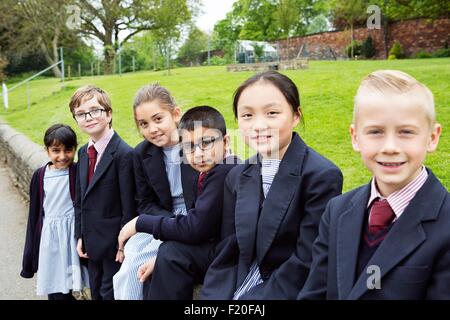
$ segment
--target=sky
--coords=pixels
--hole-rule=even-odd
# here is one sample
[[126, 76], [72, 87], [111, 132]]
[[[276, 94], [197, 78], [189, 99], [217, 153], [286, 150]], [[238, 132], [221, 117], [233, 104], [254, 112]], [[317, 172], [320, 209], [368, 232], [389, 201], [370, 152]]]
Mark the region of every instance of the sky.
[[225, 18], [226, 14], [230, 11], [235, 0], [201, 0], [203, 4], [202, 10], [204, 13], [199, 16], [196, 23], [197, 27], [204, 31], [212, 31], [214, 26], [216, 22]]

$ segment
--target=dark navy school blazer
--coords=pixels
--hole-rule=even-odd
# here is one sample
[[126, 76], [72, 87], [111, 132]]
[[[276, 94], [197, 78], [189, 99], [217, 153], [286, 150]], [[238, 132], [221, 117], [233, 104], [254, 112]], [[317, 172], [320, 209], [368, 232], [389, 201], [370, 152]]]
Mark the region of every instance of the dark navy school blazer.
[[358, 188], [334, 199], [329, 203], [321, 221], [318, 238], [314, 244], [311, 272], [305, 285], [297, 298], [305, 299], [450, 299], [450, 195], [430, 170], [427, 169], [429, 175], [424, 185], [417, 193], [400, 217], [395, 223], [368, 263], [380, 267], [381, 276], [380, 283], [381, 289], [369, 289], [366, 280], [375, 273], [356, 275], [356, 268], [367, 203], [370, 195], [370, 184]]
[[306, 280], [312, 259], [311, 251], [313, 242], [317, 235], [320, 218], [328, 201], [342, 192], [342, 174], [336, 166], [307, 146], [295, 132], [292, 140], [284, 156], [266, 199], [263, 201], [260, 163], [254, 164], [249, 160], [231, 170], [225, 182], [222, 234], [224, 240], [218, 244], [215, 258], [207, 272], [201, 292], [201, 299], [231, 299], [244, 280], [254, 259], [258, 262], [263, 283], [253, 288], [240, 298], [245, 299], [295, 299]]
[[[32, 278], [34, 274], [38, 271], [39, 252], [41, 233], [45, 214], [43, 206], [44, 196], [44, 177], [46, 168], [52, 162], [49, 162], [44, 166], [36, 170], [33, 174], [30, 184], [29, 194], [30, 198], [29, 211], [24, 250], [23, 257], [21, 276], [25, 278]], [[73, 163], [69, 168], [69, 188], [72, 201], [75, 202], [75, 183], [77, 167], [76, 163]]]
[[121, 139], [116, 131], [107, 146], [94, 173], [91, 183], [87, 186], [88, 168], [89, 163], [87, 151], [88, 144], [84, 145], [78, 152], [78, 169], [76, 183], [75, 222], [75, 238], [83, 238], [83, 244], [90, 259], [97, 261], [105, 259], [114, 259], [117, 252], [117, 238], [122, 226], [136, 215], [136, 208], [134, 198], [135, 189], [133, 169], [133, 149]]
[[189, 210], [186, 216], [181, 215], [171, 218], [162, 216], [142, 215], [137, 220], [136, 228], [138, 232], [146, 232], [152, 234], [156, 239], [177, 241], [193, 245], [202, 243], [211, 240], [215, 240], [219, 238], [222, 218], [223, 196], [224, 184], [225, 178], [229, 171], [238, 163], [239, 159], [235, 157], [229, 157], [224, 160], [224, 164], [219, 164], [209, 171], [205, 178], [203, 186], [203, 190], [196, 200], [194, 207]]
[[[149, 215], [169, 217], [174, 217], [172, 211], [173, 207], [169, 181], [167, 176], [162, 148], [156, 146], [146, 140], [144, 140], [135, 147], [133, 159], [136, 184], [136, 193], [137, 211], [139, 215]], [[191, 167], [185, 160], [180, 164], [181, 170], [181, 179], [184, 199], [187, 211], [194, 206], [196, 194], [198, 177], [198, 172]]]

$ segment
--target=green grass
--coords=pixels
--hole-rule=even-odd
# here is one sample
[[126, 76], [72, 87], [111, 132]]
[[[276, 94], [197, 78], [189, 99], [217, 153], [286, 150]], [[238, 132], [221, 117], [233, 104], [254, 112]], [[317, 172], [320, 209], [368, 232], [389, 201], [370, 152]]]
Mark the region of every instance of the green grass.
[[[437, 152], [428, 156], [426, 163], [442, 181], [446, 188], [450, 190], [450, 141], [449, 137], [450, 119], [450, 59], [429, 59], [423, 60], [367, 61], [310, 61], [310, 68], [306, 70], [286, 71], [285, 74], [292, 78], [299, 87], [305, 122], [305, 126], [300, 126], [297, 130], [303, 138], [311, 147], [331, 160], [340, 167], [344, 175], [344, 190], [346, 191], [367, 182], [371, 176], [362, 164], [359, 155], [352, 150], [348, 130], [351, 121], [353, 97], [361, 79], [370, 72], [379, 69], [397, 69], [407, 72], [428, 86], [435, 96], [438, 121], [443, 125], [443, 132]], [[232, 110], [232, 94], [241, 82], [251, 76], [252, 72], [232, 73], [226, 72], [225, 67], [199, 67], [172, 70], [172, 75], [168, 76], [163, 72], [142, 72], [117, 76], [84, 77], [67, 81], [63, 90], [56, 79], [40, 79], [32, 82], [29, 89], [31, 94], [31, 108], [27, 111], [27, 101], [24, 86], [10, 93], [10, 108], [6, 112], [1, 105], [0, 117], [6, 120], [14, 127], [27, 135], [35, 142], [41, 143], [43, 134], [46, 128], [55, 122], [63, 122], [77, 128], [68, 108], [68, 104], [71, 94], [80, 86], [86, 84], [98, 85], [110, 93], [113, 105], [114, 128], [132, 147], [141, 140], [133, 121], [132, 102], [135, 93], [142, 85], [157, 81], [170, 90], [181, 107], [185, 110], [196, 105], [206, 104], [217, 107], [224, 115], [229, 129], [237, 129]], [[88, 139], [77, 130], [81, 144]], [[236, 152], [241, 156], [245, 156], [240, 147]]]

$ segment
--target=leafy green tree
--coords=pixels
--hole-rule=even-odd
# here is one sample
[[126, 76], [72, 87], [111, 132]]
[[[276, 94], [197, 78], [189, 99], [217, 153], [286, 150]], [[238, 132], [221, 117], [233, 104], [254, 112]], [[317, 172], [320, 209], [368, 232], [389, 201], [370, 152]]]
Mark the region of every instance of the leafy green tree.
[[320, 14], [318, 15], [312, 19], [311, 23], [307, 26], [306, 34], [313, 34], [328, 31], [329, 27], [328, 26], [328, 20], [324, 14]]
[[354, 26], [362, 23], [366, 18], [366, 12], [367, 8], [366, 1], [356, 0], [348, 0], [344, 1], [338, 0], [331, 0], [330, 3], [331, 12], [335, 25], [343, 25], [347, 27], [350, 27], [351, 35], [350, 43], [351, 47], [351, 53], [350, 57], [352, 58], [355, 56], [354, 47]]
[[185, 42], [181, 47], [178, 52], [178, 58], [184, 58], [191, 62], [195, 62], [199, 54], [200, 53], [208, 50], [208, 35], [204, 32], [194, 26], [191, 29], [188, 37]]
[[[111, 73], [114, 60], [117, 50], [135, 35], [146, 30], [154, 30], [162, 40], [167, 37], [167, 43], [177, 34], [178, 30], [170, 30], [171, 27], [176, 26], [181, 22], [188, 22], [191, 18], [189, 7], [188, 0], [104, 0], [100, 1], [84, 0], [76, 0], [76, 4], [80, 6], [82, 23], [79, 30], [83, 34], [94, 38], [100, 41], [104, 46], [105, 73]], [[122, 40], [120, 35], [126, 30], [127, 34]]]
[[6, 66], [8, 63], [6, 59], [4, 59], [0, 54], [0, 83], [4, 81], [6, 77], [5, 72], [4, 74], [4, 70]]

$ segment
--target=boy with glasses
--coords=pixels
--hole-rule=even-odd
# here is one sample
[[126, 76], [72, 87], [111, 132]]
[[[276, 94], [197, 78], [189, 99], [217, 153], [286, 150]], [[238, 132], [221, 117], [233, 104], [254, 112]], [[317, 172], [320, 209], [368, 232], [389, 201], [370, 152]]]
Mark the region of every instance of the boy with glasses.
[[89, 142], [78, 151], [78, 168], [76, 180], [75, 219], [75, 236], [77, 240], [77, 250], [80, 257], [88, 260], [88, 269], [91, 292], [93, 300], [114, 300], [112, 277], [119, 269], [121, 264], [114, 260], [124, 253], [117, 249], [117, 237], [121, 227], [136, 215], [134, 196], [133, 149], [123, 141], [112, 128], [112, 113], [111, 102], [107, 94], [102, 89], [92, 86], [85, 86], [78, 89], [72, 97], [69, 106], [73, 116], [81, 131], [89, 135]]
[[154, 238], [164, 241], [160, 247], [156, 259], [151, 259], [138, 270], [141, 281], [146, 281], [148, 277], [152, 275], [146, 298], [151, 300], [156, 299], [185, 300], [192, 299], [194, 285], [201, 283], [214, 255], [214, 249], [219, 238], [221, 225], [224, 184], [225, 177], [228, 173], [239, 161], [235, 156], [227, 156], [229, 141], [223, 116], [214, 108], [207, 106], [199, 106], [188, 110], [183, 116], [179, 125], [183, 157], [194, 169], [200, 172], [198, 183], [192, 188], [197, 188], [197, 196], [194, 208], [190, 209], [186, 216], [180, 215], [172, 218], [160, 216], [141, 215], [128, 223], [121, 231], [119, 237], [119, 248], [123, 247], [126, 240], [137, 232], [145, 232], [153, 234]]

